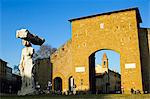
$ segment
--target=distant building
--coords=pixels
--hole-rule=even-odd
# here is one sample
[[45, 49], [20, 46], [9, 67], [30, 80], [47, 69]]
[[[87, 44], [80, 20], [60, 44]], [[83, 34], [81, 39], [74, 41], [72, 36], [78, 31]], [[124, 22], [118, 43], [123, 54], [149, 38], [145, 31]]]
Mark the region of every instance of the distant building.
[[118, 73], [109, 69], [108, 64], [109, 63], [108, 60], [106, 53], [104, 53], [102, 60], [102, 66], [98, 65], [97, 65], [95, 69], [96, 73], [96, 88], [97, 92], [102, 93], [114, 93], [121, 92], [121, 75]]
[[38, 85], [36, 84], [40, 85], [40, 89], [42, 90], [46, 90], [48, 86], [48, 84], [49, 80], [52, 84], [52, 68], [51, 64], [49, 60], [51, 60], [49, 58], [45, 58], [43, 59], [37, 59], [35, 62], [34, 72], [36, 73], [34, 73], [35, 79], [35, 85]]
[[12, 68], [11, 68], [7, 66], [7, 62], [3, 61], [5, 60], [0, 59], [0, 93], [3, 93], [16, 94], [21, 87], [21, 77], [12, 73]]
[[6, 65], [6, 79], [9, 81], [13, 80], [12, 79], [12, 68], [11, 67], [7, 67]]
[[6, 74], [6, 70], [7, 62], [6, 62], [1, 59], [0, 60], [0, 78], [1, 80], [5, 78]]
[[102, 66], [101, 66], [98, 64], [95, 69], [96, 71], [96, 73], [103, 73], [108, 72], [108, 59], [106, 53], [103, 54], [102, 62]]

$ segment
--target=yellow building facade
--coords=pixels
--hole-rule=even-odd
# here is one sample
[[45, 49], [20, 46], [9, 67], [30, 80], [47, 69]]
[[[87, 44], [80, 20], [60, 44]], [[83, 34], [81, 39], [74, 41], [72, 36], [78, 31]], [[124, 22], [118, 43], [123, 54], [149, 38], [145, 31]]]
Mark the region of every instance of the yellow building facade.
[[[126, 94], [130, 93], [132, 87], [133, 88], [142, 92], [143, 92], [143, 83], [145, 84], [142, 78], [141, 67], [141, 59], [142, 53], [140, 53], [139, 36], [139, 24], [141, 20], [138, 9], [136, 8], [131, 8], [133, 9], [128, 9], [117, 11], [100, 14], [89, 16], [74, 19], [68, 20], [71, 22], [72, 32], [72, 38], [55, 52], [51, 57], [51, 61], [53, 66], [53, 82], [57, 76], [58, 77], [60, 78], [62, 83], [61, 86], [63, 87], [59, 89], [63, 92], [67, 91], [69, 87], [68, 80], [71, 75], [74, 79], [74, 82], [76, 91], [89, 91], [94, 92], [95, 88], [94, 82], [94, 76], [95, 68], [93, 68], [93, 66], [95, 67], [95, 54], [97, 51], [105, 49], [106, 50], [112, 50], [119, 53], [120, 55], [121, 80], [121, 85], [124, 89], [124, 93]], [[146, 72], [149, 73], [149, 71]], [[54, 81], [53, 84], [54, 86]]]

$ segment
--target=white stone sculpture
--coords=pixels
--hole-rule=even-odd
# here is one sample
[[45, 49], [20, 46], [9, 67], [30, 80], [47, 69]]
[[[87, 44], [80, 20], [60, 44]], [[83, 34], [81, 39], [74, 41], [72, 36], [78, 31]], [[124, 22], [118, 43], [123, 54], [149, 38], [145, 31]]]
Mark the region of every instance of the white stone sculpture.
[[32, 35], [29, 31], [25, 29], [20, 29], [22, 30], [17, 30], [16, 36], [17, 38], [21, 38], [22, 40], [22, 44], [26, 47], [22, 49], [22, 51], [20, 63], [19, 68], [22, 79], [22, 84], [21, 89], [22, 90], [18, 91], [18, 95], [25, 95], [34, 94], [36, 90], [35, 91], [34, 79], [32, 71], [33, 67], [33, 62], [32, 57], [34, 53], [34, 49], [32, 47], [30, 42], [31, 42], [37, 45], [41, 45], [43, 44], [45, 40], [38, 37], [39, 36]]
[[26, 40], [30, 42], [35, 45], [42, 45], [45, 41], [45, 39], [41, 38], [40, 38], [34, 34], [32, 34], [26, 29], [20, 29], [22, 30], [17, 30], [16, 33], [16, 37], [19, 38]]

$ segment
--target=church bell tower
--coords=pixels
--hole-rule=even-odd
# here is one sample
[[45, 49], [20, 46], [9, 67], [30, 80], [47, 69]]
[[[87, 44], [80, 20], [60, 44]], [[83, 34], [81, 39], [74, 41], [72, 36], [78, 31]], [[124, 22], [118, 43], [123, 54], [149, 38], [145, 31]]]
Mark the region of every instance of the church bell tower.
[[108, 59], [106, 53], [103, 54], [102, 63], [102, 68], [108, 68]]

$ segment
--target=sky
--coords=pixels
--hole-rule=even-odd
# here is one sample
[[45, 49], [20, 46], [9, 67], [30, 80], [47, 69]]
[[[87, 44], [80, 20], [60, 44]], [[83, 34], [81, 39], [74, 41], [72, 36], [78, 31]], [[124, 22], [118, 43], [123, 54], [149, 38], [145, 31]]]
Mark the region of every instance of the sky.
[[[74, 18], [101, 13], [113, 11], [130, 8], [137, 7], [138, 7], [143, 21], [140, 25], [141, 27], [150, 28], [150, 0], [0, 0], [0, 58], [8, 62], [8, 65], [11, 66], [19, 64], [21, 53], [21, 51], [23, 47], [20, 39], [16, 39], [15, 34], [16, 36], [16, 30], [23, 28], [25, 28], [41, 37], [45, 38], [46, 42], [43, 44], [48, 44], [52, 46], [57, 48], [63, 44], [69, 39], [71, 38], [71, 26], [69, 21], [67, 20]], [[116, 66], [115, 62], [112, 61], [112, 66]], [[40, 47], [38, 46], [33, 46], [36, 50]], [[97, 60], [102, 60], [100, 56], [99, 59], [97, 57]]]

